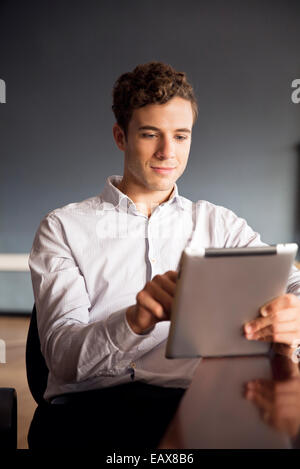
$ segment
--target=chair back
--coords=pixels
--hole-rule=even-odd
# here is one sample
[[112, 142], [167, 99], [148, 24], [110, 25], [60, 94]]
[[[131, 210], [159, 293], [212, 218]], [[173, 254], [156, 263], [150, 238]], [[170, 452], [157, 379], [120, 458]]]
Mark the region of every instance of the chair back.
[[34, 303], [27, 337], [26, 348], [26, 368], [28, 385], [34, 399], [38, 404], [45, 402], [43, 396], [46, 389], [49, 371], [41, 351], [40, 341], [38, 333], [36, 307]]

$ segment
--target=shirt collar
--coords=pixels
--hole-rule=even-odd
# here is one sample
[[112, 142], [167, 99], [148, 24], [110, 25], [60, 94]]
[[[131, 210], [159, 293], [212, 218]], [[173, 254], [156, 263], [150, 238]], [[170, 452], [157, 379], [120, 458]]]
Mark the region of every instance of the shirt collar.
[[[122, 192], [116, 187], [122, 180], [122, 176], [118, 175], [112, 175], [107, 178], [104, 188], [100, 195], [102, 204], [104, 210], [112, 210], [124, 204], [127, 207], [132, 204], [134, 204], [132, 200], [128, 196]], [[169, 199], [161, 205], [169, 205], [172, 203], [177, 203], [180, 208], [184, 209], [183, 203], [181, 197], [178, 192], [178, 188], [176, 183], [174, 183], [174, 187]]]

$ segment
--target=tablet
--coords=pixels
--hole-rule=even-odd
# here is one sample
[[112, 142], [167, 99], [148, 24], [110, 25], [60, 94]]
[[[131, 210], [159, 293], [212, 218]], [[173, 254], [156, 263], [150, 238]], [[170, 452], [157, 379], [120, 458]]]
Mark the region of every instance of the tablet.
[[203, 248], [197, 249], [187, 248], [182, 252], [175, 295], [172, 308], [170, 329], [166, 349], [166, 358], [208, 357], [267, 354], [270, 350], [271, 343], [256, 341], [251, 341], [245, 338], [243, 327], [245, 323], [258, 317], [260, 307], [276, 297], [285, 293], [291, 268], [297, 252], [298, 246], [294, 243], [271, 246], [236, 248]]

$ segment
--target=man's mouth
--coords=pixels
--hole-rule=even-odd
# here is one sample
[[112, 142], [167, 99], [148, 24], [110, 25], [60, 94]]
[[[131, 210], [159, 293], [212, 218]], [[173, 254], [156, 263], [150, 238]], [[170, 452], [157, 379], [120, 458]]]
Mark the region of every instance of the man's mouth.
[[176, 167], [151, 167], [153, 170], [159, 173], [164, 174], [168, 174], [172, 172], [175, 168]]

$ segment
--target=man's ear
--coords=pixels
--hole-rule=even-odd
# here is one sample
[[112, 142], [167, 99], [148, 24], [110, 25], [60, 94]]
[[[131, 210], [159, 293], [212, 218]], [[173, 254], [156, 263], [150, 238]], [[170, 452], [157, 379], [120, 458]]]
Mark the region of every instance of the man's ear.
[[122, 128], [116, 123], [115, 123], [113, 127], [113, 135], [116, 143], [118, 147], [121, 151], [125, 151], [126, 139], [125, 134]]

